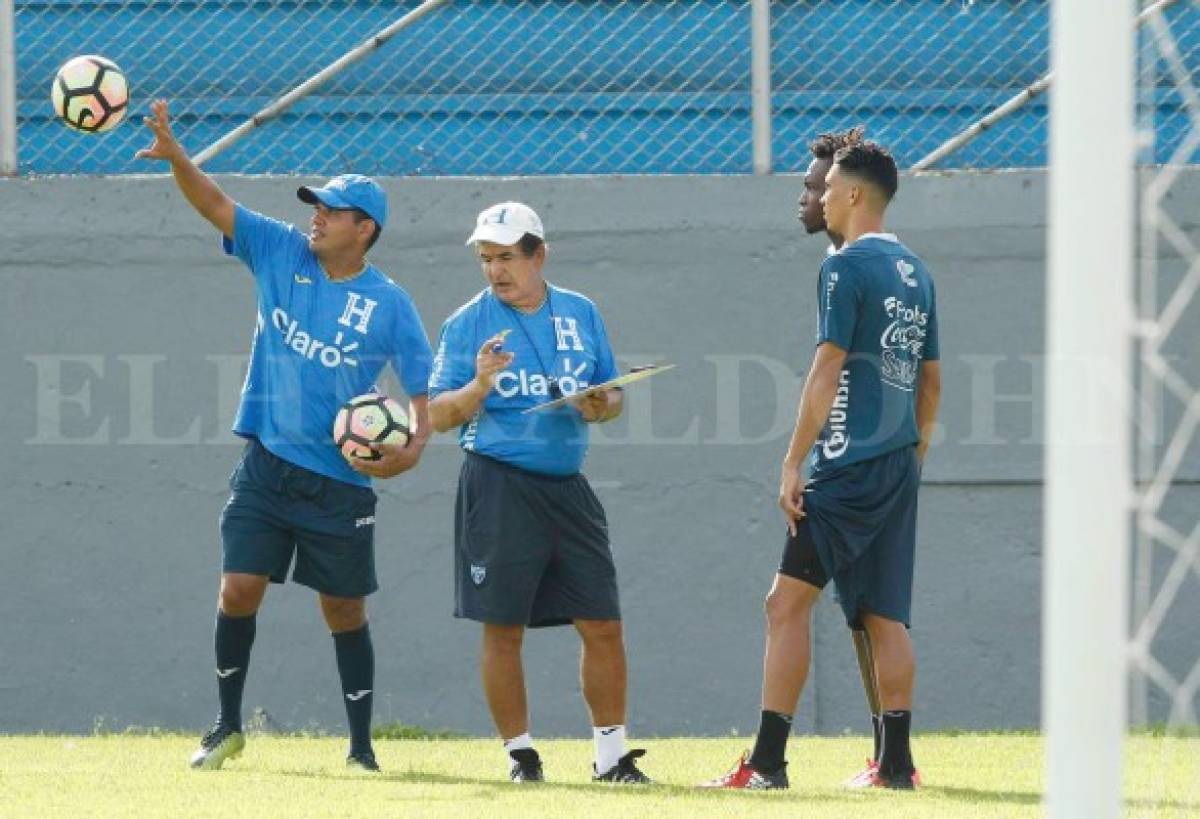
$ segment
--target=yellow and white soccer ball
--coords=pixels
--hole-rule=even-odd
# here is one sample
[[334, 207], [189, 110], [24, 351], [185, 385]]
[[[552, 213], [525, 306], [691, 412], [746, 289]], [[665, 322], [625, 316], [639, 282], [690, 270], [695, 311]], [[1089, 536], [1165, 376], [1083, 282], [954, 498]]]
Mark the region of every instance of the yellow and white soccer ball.
[[407, 444], [412, 431], [408, 415], [396, 400], [374, 393], [369, 393], [350, 399], [337, 413], [333, 430], [333, 440], [346, 459], [377, 460], [381, 456], [370, 448], [370, 444]]
[[86, 133], [103, 133], [111, 130], [121, 123], [127, 113], [129, 101], [129, 86], [125, 75], [113, 61], [95, 55], [85, 55], [71, 59], [61, 67], [55, 76], [50, 96], [56, 113], [69, 128]]

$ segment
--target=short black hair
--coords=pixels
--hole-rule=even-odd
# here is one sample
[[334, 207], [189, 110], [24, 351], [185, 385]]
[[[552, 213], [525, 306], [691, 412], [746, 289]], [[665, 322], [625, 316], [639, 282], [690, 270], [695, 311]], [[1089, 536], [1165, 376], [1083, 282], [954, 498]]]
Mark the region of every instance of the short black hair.
[[859, 125], [845, 131], [822, 133], [810, 143], [809, 148], [814, 158], [821, 160], [832, 160], [837, 152], [842, 149], [862, 142], [866, 130], [864, 126]]
[[530, 257], [534, 255], [539, 247], [545, 243], [543, 239], [531, 233], [525, 233], [517, 243], [518, 246], [525, 257]]
[[875, 185], [885, 197], [885, 201], [890, 201], [898, 190], [898, 170], [894, 159], [889, 151], [881, 145], [872, 141], [863, 141], [840, 149], [834, 154], [834, 163], [842, 169]]
[[374, 226], [374, 231], [367, 244], [366, 249], [368, 252], [379, 239], [382, 229], [380, 225], [376, 222], [364, 211], [358, 208], [351, 208], [354, 220], [357, 225], [366, 219], [372, 219]]

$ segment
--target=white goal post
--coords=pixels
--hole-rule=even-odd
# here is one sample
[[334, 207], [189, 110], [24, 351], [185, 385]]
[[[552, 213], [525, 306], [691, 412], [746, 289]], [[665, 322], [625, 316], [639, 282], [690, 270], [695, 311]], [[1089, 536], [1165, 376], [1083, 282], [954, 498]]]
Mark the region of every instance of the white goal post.
[[1122, 812], [1122, 754], [1127, 724], [1130, 529], [1133, 504], [1131, 414], [1134, 315], [1133, 264], [1135, 217], [1134, 134], [1135, 0], [1111, 0], [1100, 13], [1094, 0], [1053, 0], [1051, 23], [1051, 65], [1055, 83], [1050, 102], [1048, 236], [1046, 422], [1043, 606], [1043, 721], [1046, 737], [1046, 809], [1050, 819], [1116, 819]]

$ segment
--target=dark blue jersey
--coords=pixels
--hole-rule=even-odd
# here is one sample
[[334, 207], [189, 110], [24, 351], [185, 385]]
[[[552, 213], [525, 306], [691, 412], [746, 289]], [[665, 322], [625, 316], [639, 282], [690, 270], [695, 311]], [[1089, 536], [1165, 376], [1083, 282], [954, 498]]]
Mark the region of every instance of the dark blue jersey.
[[923, 262], [891, 234], [868, 234], [825, 259], [819, 277], [817, 344], [832, 343], [848, 352], [830, 416], [811, 454], [813, 475], [836, 467], [872, 458], [920, 441], [916, 421], [916, 393], [921, 361], [939, 359], [935, 290], [933, 280]]

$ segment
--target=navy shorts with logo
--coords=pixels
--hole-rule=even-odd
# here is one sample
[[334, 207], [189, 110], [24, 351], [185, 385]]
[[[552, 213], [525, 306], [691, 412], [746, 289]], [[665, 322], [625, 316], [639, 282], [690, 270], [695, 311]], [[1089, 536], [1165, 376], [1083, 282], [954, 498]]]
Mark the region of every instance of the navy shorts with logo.
[[376, 495], [372, 489], [329, 478], [275, 456], [256, 439], [250, 439], [230, 480], [231, 495], [219, 518], [223, 548], [223, 571], [268, 576], [272, 582], [285, 583], [294, 554], [295, 564], [292, 580], [322, 593], [349, 598], [363, 597], [378, 589], [374, 556], [374, 523]]
[[804, 495], [805, 518], [799, 522], [797, 536], [788, 538], [779, 572], [823, 589], [832, 577], [848, 625], [859, 629], [864, 611], [911, 626], [911, 604], [915, 554], [917, 506], [920, 473], [914, 447], [907, 446], [873, 458], [827, 471], [807, 484]]
[[577, 619], [619, 620], [620, 610], [615, 569], [609, 544], [606, 513], [582, 474], [562, 477], [531, 472], [467, 451], [460, 475], [455, 516], [455, 616], [487, 623], [541, 627], [567, 624]]

